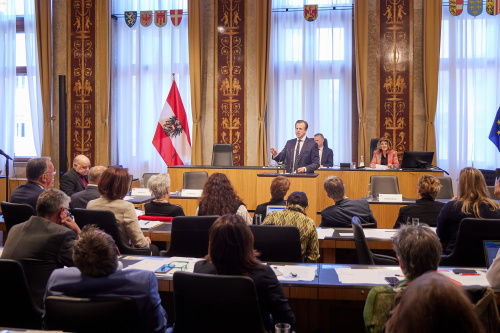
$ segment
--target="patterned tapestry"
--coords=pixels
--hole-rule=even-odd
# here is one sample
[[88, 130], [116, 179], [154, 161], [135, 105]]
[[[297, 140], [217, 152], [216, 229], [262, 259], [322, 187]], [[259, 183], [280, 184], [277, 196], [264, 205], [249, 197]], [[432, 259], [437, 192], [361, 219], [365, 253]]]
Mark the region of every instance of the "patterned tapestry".
[[380, 14], [380, 38], [379, 79], [378, 83], [379, 97], [379, 124], [378, 131], [380, 137], [385, 136], [391, 140], [400, 160], [401, 160], [403, 151], [412, 149], [413, 144], [411, 123], [412, 115], [412, 70], [413, 66], [412, 39], [412, 31], [411, 24], [413, 17], [413, 0], [380, 0], [379, 6]]
[[86, 155], [90, 160], [92, 165], [94, 164], [95, 152], [95, 38], [95, 9], [94, 2], [99, 0], [76, 0], [71, 1], [70, 12], [70, 27], [71, 31], [70, 42], [70, 53], [69, 87], [71, 90], [71, 98], [68, 107], [68, 121], [71, 123], [69, 135], [70, 150], [70, 162], [77, 155], [82, 154]]
[[245, 166], [245, 119], [244, 96], [244, 10], [245, 4], [244, 0], [217, 0], [217, 26], [216, 87], [217, 87], [215, 121], [215, 143], [229, 143], [233, 145], [234, 166]]

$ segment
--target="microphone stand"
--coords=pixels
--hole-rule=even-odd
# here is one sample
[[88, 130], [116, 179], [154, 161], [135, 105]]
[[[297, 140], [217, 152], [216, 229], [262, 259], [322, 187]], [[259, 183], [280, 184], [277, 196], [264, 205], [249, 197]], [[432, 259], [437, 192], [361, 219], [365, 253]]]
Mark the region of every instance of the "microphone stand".
[[431, 165], [433, 167], [437, 169], [439, 170], [437, 171], [442, 171], [448, 175], [450, 174], [445, 170], [437, 166]]
[[9, 192], [9, 159], [12, 160], [14, 160], [2, 150], [0, 148], [0, 155], [3, 155], [6, 159], [5, 165], [6, 175], [6, 202], [10, 201], [9, 200], [8, 194]]

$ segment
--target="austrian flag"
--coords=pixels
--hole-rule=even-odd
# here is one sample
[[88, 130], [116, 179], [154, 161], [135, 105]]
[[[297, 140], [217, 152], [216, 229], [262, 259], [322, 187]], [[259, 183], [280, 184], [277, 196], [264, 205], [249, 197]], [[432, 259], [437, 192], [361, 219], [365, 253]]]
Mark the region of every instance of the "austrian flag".
[[188, 125], [186, 113], [176, 84], [174, 80], [168, 96], [165, 103], [160, 116], [152, 143], [168, 166], [179, 165], [184, 165], [189, 163], [191, 159], [191, 145]]

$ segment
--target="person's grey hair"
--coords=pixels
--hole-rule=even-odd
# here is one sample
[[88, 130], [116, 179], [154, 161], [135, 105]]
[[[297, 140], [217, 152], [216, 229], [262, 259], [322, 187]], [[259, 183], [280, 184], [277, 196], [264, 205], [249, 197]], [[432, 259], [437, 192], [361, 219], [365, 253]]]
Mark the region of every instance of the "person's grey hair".
[[396, 233], [393, 239], [393, 249], [401, 262], [404, 275], [411, 281], [429, 271], [436, 271], [440, 262], [442, 249], [441, 244], [435, 232], [431, 230], [428, 226], [420, 225], [417, 226], [403, 225]]
[[324, 138], [323, 134], [319, 133], [318, 133], [314, 135], [314, 137], [318, 136], [322, 137], [320, 138], [324, 140]]
[[98, 181], [101, 176], [106, 169], [105, 167], [101, 166], [93, 166], [89, 171], [88, 178], [89, 176], [89, 182], [94, 182]]
[[152, 176], [149, 180], [147, 186], [151, 193], [158, 199], [159, 199], [165, 196], [167, 192], [167, 189], [170, 188], [170, 178], [169, 174], [165, 173], [160, 173], [160, 174]]
[[326, 178], [324, 182], [324, 188], [329, 197], [336, 201], [343, 199], [345, 195], [345, 189], [344, 185], [342, 181], [339, 177], [335, 176], [331, 176], [327, 178]]
[[33, 158], [28, 161], [26, 168], [26, 176], [29, 181], [34, 181], [38, 180], [41, 176], [47, 172], [48, 168], [48, 161], [50, 161], [50, 158], [46, 157], [41, 157], [39, 158]]
[[43, 191], [38, 198], [36, 206], [37, 215], [43, 217], [50, 217], [57, 213], [58, 210], [62, 208], [68, 208], [70, 201], [70, 197], [60, 190], [52, 188]]

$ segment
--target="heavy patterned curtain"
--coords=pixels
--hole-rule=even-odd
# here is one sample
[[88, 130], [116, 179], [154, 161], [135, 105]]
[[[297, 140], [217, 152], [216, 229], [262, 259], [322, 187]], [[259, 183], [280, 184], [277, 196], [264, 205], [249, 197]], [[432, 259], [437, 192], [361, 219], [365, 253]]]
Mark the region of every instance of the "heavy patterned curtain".
[[[270, 147], [275, 147], [280, 151], [289, 139], [295, 138], [294, 128], [296, 120], [303, 119], [310, 124], [306, 135], [311, 138], [320, 131], [328, 140], [329, 147], [333, 149], [335, 166], [342, 162], [351, 161], [352, 95], [352, 37], [353, 33], [352, 22], [352, 0], [299, 1], [293, 0], [277, 0], [272, 2], [273, 10], [272, 14], [270, 46], [267, 131], [268, 139], [268, 160], [271, 160]], [[318, 4], [318, 18], [310, 23], [304, 19], [303, 5]], [[334, 5], [337, 10], [331, 10]]]
[[483, 169], [494, 169], [500, 165], [500, 154], [495, 146], [488, 138], [497, 111], [500, 106], [500, 16], [491, 16], [484, 12], [477, 17], [473, 17], [464, 12], [457, 17], [450, 15], [448, 6], [443, 6], [442, 18], [438, 94], [437, 103], [436, 124], [438, 166], [450, 172], [452, 179], [456, 179], [460, 170], [468, 165]]
[[[159, 117], [172, 84], [172, 73], [176, 73], [175, 78], [187, 115], [190, 128], [192, 123], [188, 43], [188, 15], [183, 15], [180, 25], [175, 28], [167, 15], [167, 25], [159, 29], [154, 23], [147, 27], [140, 25], [139, 11], [181, 9], [187, 13], [187, 0], [160, 1], [156, 0], [112, 1], [112, 13], [118, 17], [112, 22], [111, 99], [111, 163], [124, 165], [134, 177], [141, 177], [144, 172], [166, 172], [167, 166], [152, 144]], [[137, 21], [131, 29], [126, 23], [123, 16], [125, 11], [137, 11]]]
[[368, 3], [364, 1], [357, 1], [355, 4], [355, 45], [357, 88], [359, 122], [358, 143], [358, 156], [367, 156], [365, 159], [367, 167], [372, 156], [369, 156], [370, 148], [367, 137], [366, 128], [366, 113], [367, 93], [368, 41]]

